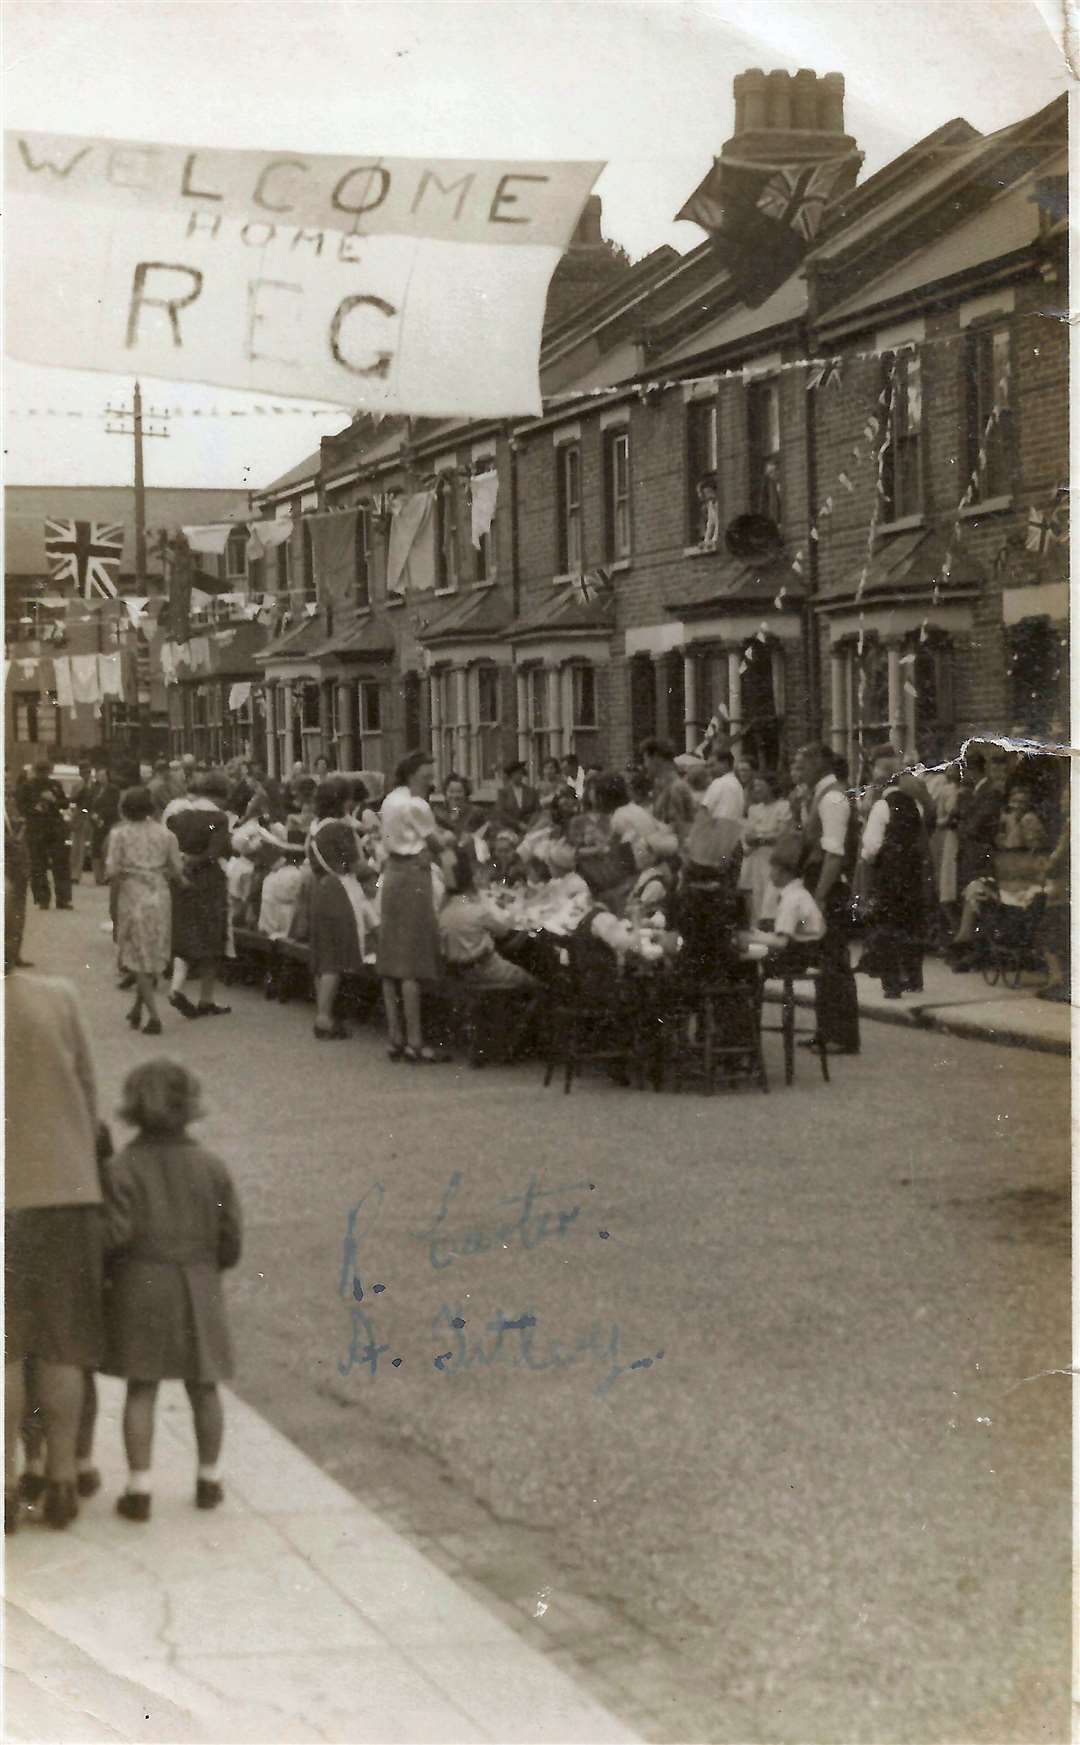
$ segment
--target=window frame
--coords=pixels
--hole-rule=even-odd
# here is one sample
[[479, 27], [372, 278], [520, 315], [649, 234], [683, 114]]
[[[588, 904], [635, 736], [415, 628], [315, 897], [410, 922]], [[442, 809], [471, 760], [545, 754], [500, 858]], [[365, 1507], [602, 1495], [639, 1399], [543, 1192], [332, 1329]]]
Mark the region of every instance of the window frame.
[[[591, 662], [578, 660], [571, 663], [571, 731], [597, 731], [599, 724], [599, 702], [596, 665]], [[589, 694], [591, 718], [587, 717], [582, 705], [586, 698], [586, 690]]]
[[[581, 574], [584, 561], [584, 510], [582, 480], [582, 445], [579, 437], [555, 444], [556, 468], [556, 568], [559, 579]], [[571, 493], [571, 469], [576, 476], [576, 494]]]
[[[385, 705], [382, 682], [376, 678], [362, 678], [357, 680], [356, 688], [357, 722], [357, 745], [358, 767], [366, 769], [380, 768], [383, 744]], [[371, 706], [374, 701], [374, 725], [371, 721]]]
[[473, 545], [471, 538], [471, 500], [472, 478], [482, 473], [497, 473], [496, 455], [480, 455], [474, 462], [469, 483], [470, 543], [473, 559], [473, 581], [475, 586], [491, 586], [498, 578], [498, 546], [497, 509], [488, 529], [481, 537], [479, 546]]
[[[968, 500], [971, 505], [1008, 502], [1013, 499], [1016, 449], [1012, 385], [1014, 349], [1012, 319], [1007, 315], [990, 313], [967, 328], [964, 350], [964, 383], [963, 406], [967, 480], [971, 493]], [[984, 441], [984, 430], [992, 411], [996, 388], [995, 342], [1002, 339], [1006, 350], [1007, 388], [997, 425], [986, 435], [987, 466], [980, 470], [978, 457]], [[988, 368], [984, 371], [981, 357], [988, 344], [989, 353]], [[984, 397], [989, 391], [989, 404]]]
[[687, 531], [689, 544], [699, 546], [706, 544], [706, 513], [697, 494], [700, 483], [711, 475], [715, 480], [717, 493], [717, 540], [719, 536], [719, 399], [715, 394], [709, 397], [691, 398], [686, 402], [684, 431], [685, 439], [687, 498]]
[[[883, 471], [885, 525], [922, 518], [925, 511], [924, 434], [924, 388], [921, 353], [913, 343], [898, 349], [891, 365], [885, 365], [884, 386], [889, 392], [889, 444], [885, 451]], [[911, 374], [916, 376], [919, 409], [917, 425], [913, 428], [909, 423]], [[902, 448], [904, 458], [911, 451], [914, 456], [910, 501], [905, 473], [908, 469], [898, 464], [902, 458]]]
[[[249, 572], [247, 556], [247, 546], [248, 536], [246, 528], [234, 527], [230, 532], [227, 539], [223, 559], [223, 580], [247, 580]], [[240, 561], [239, 568], [233, 563], [233, 556], [238, 549]]]
[[459, 528], [457, 479], [449, 469], [440, 474], [437, 481], [435, 503], [436, 527], [435, 555], [436, 559], [436, 580], [435, 593], [440, 594], [451, 594], [458, 591], [461, 579], [459, 548]]
[[366, 507], [358, 506], [356, 514], [354, 556], [355, 565], [353, 590], [355, 603], [359, 610], [371, 606], [371, 590], [372, 526], [370, 512]]
[[[630, 423], [624, 422], [603, 431], [605, 552], [606, 561], [613, 564], [629, 562], [632, 556], [633, 538]], [[620, 518], [624, 524], [622, 541], [619, 536]], [[623, 483], [620, 491], [620, 470], [623, 474]]]
[[[25, 690], [13, 692], [13, 738], [26, 744], [45, 745], [58, 748], [62, 746], [61, 713], [55, 691]], [[20, 714], [27, 730], [24, 734], [20, 732]], [[48, 731], [43, 731], [47, 722], [51, 725], [51, 737]]]
[[[747, 386], [747, 449], [749, 482], [748, 501], [750, 513], [767, 516], [781, 529], [783, 524], [783, 427], [780, 379], [776, 375], [753, 379]], [[775, 446], [767, 447], [765, 442], [771, 434], [772, 417], [766, 409], [771, 406], [775, 408]], [[769, 488], [770, 468], [775, 500], [771, 502]]]

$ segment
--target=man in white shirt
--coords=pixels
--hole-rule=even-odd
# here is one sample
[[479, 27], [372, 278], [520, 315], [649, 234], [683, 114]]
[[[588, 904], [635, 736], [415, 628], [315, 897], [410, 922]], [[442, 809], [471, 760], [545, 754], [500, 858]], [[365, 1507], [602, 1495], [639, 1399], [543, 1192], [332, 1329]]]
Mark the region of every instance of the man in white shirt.
[[[829, 747], [816, 743], [801, 747], [794, 764], [795, 780], [806, 787], [809, 796], [802, 823], [804, 880], [826, 922], [826, 933], [821, 945], [821, 968], [816, 990], [817, 1034], [831, 1053], [858, 1054], [860, 1043], [857, 989], [849, 960], [850, 880], [854, 857], [851, 802], [840, 787]], [[816, 1047], [816, 1037], [806, 1042]]]
[[744, 817], [745, 797], [742, 785], [734, 771], [734, 760], [730, 751], [718, 751], [712, 761], [716, 774], [704, 794], [703, 803], [710, 816], [715, 820], [728, 819], [738, 822]]

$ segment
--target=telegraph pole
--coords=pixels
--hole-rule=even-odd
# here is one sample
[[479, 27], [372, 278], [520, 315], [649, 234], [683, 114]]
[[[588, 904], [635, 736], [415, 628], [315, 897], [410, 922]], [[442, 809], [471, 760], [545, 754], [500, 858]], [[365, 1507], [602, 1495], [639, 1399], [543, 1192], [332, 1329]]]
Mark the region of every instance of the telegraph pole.
[[[106, 418], [120, 421], [106, 424], [106, 433], [131, 437], [133, 441], [133, 471], [135, 530], [135, 586], [137, 595], [148, 593], [147, 580], [146, 509], [143, 446], [144, 438], [168, 438], [169, 432], [165, 425], [166, 413], [157, 414], [151, 409], [150, 417], [159, 421], [160, 428], [146, 427], [144, 420], [140, 382], [134, 383], [131, 407], [106, 405]], [[139, 750], [149, 750], [150, 692], [144, 688], [145, 678], [140, 672], [137, 709]], [[111, 737], [112, 705], [107, 705], [106, 737]], [[120, 643], [120, 623], [117, 619], [117, 647]]]
[[[140, 383], [135, 381], [131, 408], [106, 406], [106, 417], [120, 419], [120, 423], [106, 425], [106, 433], [133, 437], [134, 458], [135, 557], [136, 591], [142, 593], [145, 589], [147, 564], [145, 496], [143, 442], [144, 438], [167, 438], [170, 433], [163, 425], [167, 414], [159, 414], [151, 410], [150, 417], [161, 422], [162, 428], [145, 427]], [[130, 428], [124, 421], [131, 418]]]

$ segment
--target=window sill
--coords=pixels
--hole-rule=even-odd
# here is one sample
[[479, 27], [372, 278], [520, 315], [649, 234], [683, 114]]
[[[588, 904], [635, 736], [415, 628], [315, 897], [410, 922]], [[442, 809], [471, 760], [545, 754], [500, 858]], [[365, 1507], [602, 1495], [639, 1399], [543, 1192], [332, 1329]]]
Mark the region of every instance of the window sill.
[[456, 584], [452, 587], [437, 588], [433, 590], [434, 597], [439, 598], [444, 598], [451, 597], [457, 594], [459, 590]]
[[685, 546], [683, 550], [683, 556], [691, 558], [717, 554], [721, 549], [719, 541], [710, 544], [701, 543]]
[[922, 529], [925, 523], [924, 513], [920, 512], [880, 523], [877, 529], [878, 536], [885, 536], [897, 533]]
[[385, 604], [388, 609], [403, 608], [406, 603], [405, 595], [387, 594]]
[[960, 518], [969, 520], [1010, 511], [1015, 507], [1011, 493], [968, 504], [960, 510]]
[[632, 563], [632, 557], [628, 556], [613, 560], [605, 560], [603, 567], [614, 573], [622, 573], [630, 570]]

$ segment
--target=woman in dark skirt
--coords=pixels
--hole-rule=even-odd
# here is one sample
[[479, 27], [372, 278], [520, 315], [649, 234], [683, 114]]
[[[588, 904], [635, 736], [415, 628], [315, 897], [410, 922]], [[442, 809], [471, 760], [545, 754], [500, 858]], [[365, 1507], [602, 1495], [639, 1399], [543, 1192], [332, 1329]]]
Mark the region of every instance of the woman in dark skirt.
[[383, 845], [388, 855], [382, 874], [377, 972], [381, 977], [388, 1025], [390, 1058], [416, 1064], [433, 1062], [440, 1057], [423, 1042], [421, 1022], [421, 984], [439, 979], [442, 965], [432, 880], [432, 854], [453, 841], [451, 833], [441, 831], [426, 799], [433, 785], [433, 769], [429, 754], [417, 750], [407, 755], [397, 767], [394, 789], [384, 799], [380, 811]]
[[200, 997], [196, 1007], [174, 991], [170, 1001], [187, 1016], [211, 1016], [228, 1014], [230, 1007], [215, 1003], [217, 972], [226, 950], [228, 930], [228, 889], [221, 858], [228, 851], [230, 833], [227, 815], [223, 811], [191, 808], [174, 813], [168, 824], [177, 837], [184, 860], [185, 882], [173, 890], [172, 947], [174, 958], [182, 960], [200, 980]]
[[351, 822], [332, 818], [311, 833], [308, 844], [308, 858], [313, 876], [309, 915], [311, 966], [315, 981], [317, 1010], [313, 1035], [322, 1041], [346, 1037], [346, 1027], [335, 1018], [335, 1001], [343, 974], [357, 974], [362, 970], [365, 935], [376, 926], [375, 910], [364, 894], [355, 874], [359, 859], [359, 841]]

